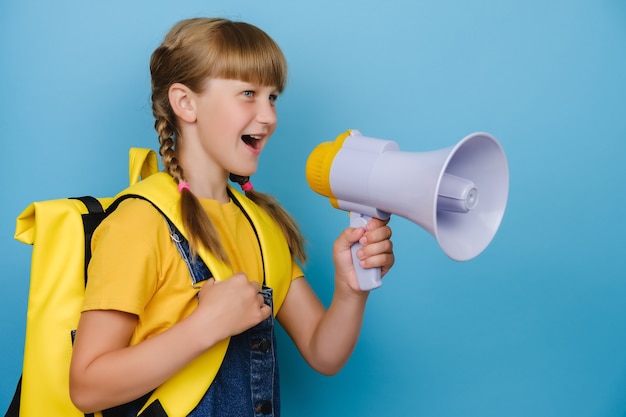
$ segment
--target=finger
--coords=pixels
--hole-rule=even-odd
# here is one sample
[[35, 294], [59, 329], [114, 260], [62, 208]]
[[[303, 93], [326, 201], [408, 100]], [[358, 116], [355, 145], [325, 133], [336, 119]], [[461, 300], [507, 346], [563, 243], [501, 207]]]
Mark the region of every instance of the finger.
[[390, 222], [391, 216], [386, 219], [381, 219], [374, 217], [368, 221], [367, 226], [366, 225], [367, 230], [373, 230], [380, 227], [385, 226]]
[[258, 282], [256, 281], [250, 281], [250, 285], [254, 287], [257, 293], [258, 292], [260, 291], [260, 286]]
[[366, 245], [361, 248], [358, 253], [360, 259], [364, 259], [374, 257], [378, 255], [393, 254], [393, 245], [392, 240], [386, 239], [381, 241], [375, 242], [370, 242]]
[[374, 255], [367, 257], [363, 257], [360, 261], [360, 265], [364, 268], [370, 268], [379, 267], [385, 272], [390, 269], [393, 264], [395, 260], [394, 254], [385, 252], [386, 253], [378, 253]]
[[372, 219], [367, 223], [366, 228], [366, 233], [370, 233], [374, 232], [381, 233], [377, 231], [383, 231], [382, 233], [389, 233], [390, 236], [391, 234], [391, 228], [385, 223], [378, 219]]
[[383, 226], [381, 227], [367, 231], [359, 241], [363, 245], [371, 244], [373, 243], [382, 242], [390, 239], [392, 235], [391, 229], [387, 226]]
[[272, 309], [266, 304], [264, 302], [260, 309], [263, 319], [264, 319], [270, 316], [272, 312]]
[[361, 227], [353, 228], [351, 227], [344, 230], [340, 235], [338, 240], [340, 245], [345, 248], [350, 248], [353, 244], [357, 242], [364, 236], [365, 232], [365, 228]]
[[[203, 290], [208, 292], [209, 288], [215, 285], [219, 282], [214, 280], [216, 279], [212, 278], [208, 278], [200, 288], [198, 292], [199, 293], [203, 292]], [[206, 291], [205, 288], [205, 287], [207, 287]]]
[[198, 301], [199, 300], [200, 300], [206, 292], [210, 291], [210, 288], [214, 286], [218, 281], [217, 281], [212, 277], [211, 277], [206, 280], [202, 286], [197, 292]]

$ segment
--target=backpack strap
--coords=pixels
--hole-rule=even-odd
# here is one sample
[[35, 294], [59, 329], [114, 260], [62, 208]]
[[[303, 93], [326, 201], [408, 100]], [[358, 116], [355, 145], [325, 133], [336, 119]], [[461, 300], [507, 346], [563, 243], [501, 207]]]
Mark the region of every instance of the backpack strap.
[[90, 196], [85, 196], [81, 197], [73, 197], [70, 199], [75, 199], [81, 201], [85, 206], [88, 212], [81, 215], [83, 222], [85, 242], [84, 246], [85, 251], [84, 260], [84, 283], [87, 284], [87, 276], [88, 264], [91, 257], [91, 242], [93, 234], [96, 228], [104, 218], [106, 215], [104, 208], [97, 198]]
[[5, 415], [5, 417], [19, 417], [20, 402], [21, 392], [22, 376], [20, 376], [11, 402]]
[[257, 240], [260, 252], [262, 265], [263, 277], [263, 286], [267, 286], [267, 275], [266, 268], [265, 259], [263, 251], [263, 246], [258, 232], [253, 220], [248, 212], [236, 196], [232, 189], [228, 187], [227, 192], [234, 204], [238, 206], [240, 210], [246, 218], [252, 228]]

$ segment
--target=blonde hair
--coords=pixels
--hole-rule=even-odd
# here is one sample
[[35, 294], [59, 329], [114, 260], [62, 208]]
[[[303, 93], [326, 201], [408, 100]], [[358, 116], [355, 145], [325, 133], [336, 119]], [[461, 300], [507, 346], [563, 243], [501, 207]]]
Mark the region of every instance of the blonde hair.
[[[218, 18], [194, 18], [178, 22], [169, 32], [160, 46], [153, 52], [150, 63], [152, 86], [152, 108], [160, 146], [159, 150], [165, 169], [178, 184], [185, 181], [184, 171], [176, 156], [175, 148], [177, 139], [181, 136], [176, 116], [169, 102], [168, 93], [170, 86], [175, 83], [182, 83], [195, 92], [201, 92], [204, 82], [209, 78], [235, 79], [267, 86], [276, 86], [280, 93], [286, 86], [287, 68], [285, 57], [276, 43], [264, 32], [251, 24]], [[198, 245], [203, 245], [220, 259], [228, 263], [228, 258], [219, 240], [214, 226], [195, 195], [187, 187], [181, 190], [181, 206], [184, 226], [190, 235], [188, 239], [193, 253], [197, 253]], [[283, 209], [274, 197], [250, 189], [245, 195], [269, 213], [280, 226], [287, 240], [291, 253], [303, 264], [306, 260], [303, 238], [294, 219]], [[247, 182], [249, 178], [231, 174], [229, 179], [240, 184]]]

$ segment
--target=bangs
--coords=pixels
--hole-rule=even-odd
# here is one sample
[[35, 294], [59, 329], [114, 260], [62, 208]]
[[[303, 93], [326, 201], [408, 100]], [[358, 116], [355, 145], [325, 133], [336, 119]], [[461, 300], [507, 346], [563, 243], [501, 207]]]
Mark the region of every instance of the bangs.
[[266, 34], [254, 26], [241, 22], [227, 22], [221, 27], [220, 36], [215, 45], [215, 50], [211, 53], [216, 59], [211, 60], [213, 64], [212, 77], [228, 79], [234, 79], [266, 86], [275, 86], [280, 93], [284, 90], [287, 78], [287, 66], [285, 57], [276, 43]]

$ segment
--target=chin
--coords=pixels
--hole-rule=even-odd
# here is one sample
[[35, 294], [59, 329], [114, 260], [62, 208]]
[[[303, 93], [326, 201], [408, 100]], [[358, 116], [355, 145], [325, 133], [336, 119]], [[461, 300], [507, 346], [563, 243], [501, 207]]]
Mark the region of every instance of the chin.
[[256, 167], [253, 168], [255, 169], [248, 169], [234, 170], [230, 172], [233, 174], [239, 176], [248, 177], [252, 177], [257, 171]]

